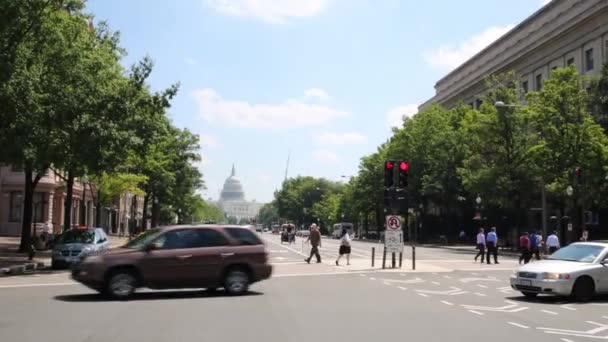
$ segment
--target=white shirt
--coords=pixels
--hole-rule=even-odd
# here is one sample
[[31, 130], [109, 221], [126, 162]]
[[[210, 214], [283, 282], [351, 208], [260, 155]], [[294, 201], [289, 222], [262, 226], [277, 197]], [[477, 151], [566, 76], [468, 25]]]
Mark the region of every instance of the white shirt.
[[558, 247], [560, 246], [558, 237], [556, 235], [552, 234], [547, 237], [547, 239], [546, 243], [548, 247]]
[[348, 233], [347, 233], [342, 237], [341, 241], [341, 245], [346, 246], [350, 246], [350, 243], [351, 239]]
[[478, 233], [477, 236], [477, 244], [481, 244], [485, 245], [485, 234], [483, 233]]

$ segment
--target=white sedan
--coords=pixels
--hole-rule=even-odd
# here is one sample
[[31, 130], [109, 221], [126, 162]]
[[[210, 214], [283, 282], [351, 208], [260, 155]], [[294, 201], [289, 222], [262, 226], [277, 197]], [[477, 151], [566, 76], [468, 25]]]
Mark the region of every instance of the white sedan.
[[534, 297], [540, 294], [570, 296], [579, 301], [590, 301], [596, 294], [608, 293], [608, 243], [590, 242], [582, 242], [572, 244], [553, 253], [547, 260], [535, 261], [520, 267], [510, 278], [510, 283], [512, 288], [521, 292], [527, 297]]

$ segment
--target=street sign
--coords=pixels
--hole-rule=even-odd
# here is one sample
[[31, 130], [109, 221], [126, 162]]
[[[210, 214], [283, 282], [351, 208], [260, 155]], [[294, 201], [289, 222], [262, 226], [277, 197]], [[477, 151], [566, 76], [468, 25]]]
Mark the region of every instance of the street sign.
[[396, 230], [401, 230], [402, 228], [402, 221], [403, 221], [401, 216], [393, 215], [387, 215], [386, 218], [386, 223], [387, 231], [391, 230], [395, 231]]
[[403, 251], [403, 234], [401, 230], [385, 230], [385, 247], [387, 253], [399, 253]]

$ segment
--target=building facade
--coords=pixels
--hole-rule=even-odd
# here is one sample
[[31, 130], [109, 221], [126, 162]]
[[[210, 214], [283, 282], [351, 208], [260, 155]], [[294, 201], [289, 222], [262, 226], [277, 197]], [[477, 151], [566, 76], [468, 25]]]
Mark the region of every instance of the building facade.
[[[111, 206], [102, 208], [98, 216], [96, 205], [96, 190], [94, 185], [76, 180], [73, 187], [72, 215], [71, 222], [73, 227], [82, 226], [95, 226], [105, 228], [108, 233], [126, 233], [130, 225], [139, 225], [143, 216], [143, 197], [127, 193], [116, 197]], [[61, 232], [64, 221], [64, 214], [66, 190], [65, 180], [49, 168], [36, 186], [33, 203], [32, 227], [39, 234], [47, 227], [55, 233]], [[0, 236], [20, 236], [23, 216], [24, 184], [25, 174], [18, 168], [10, 166], [0, 166]]]
[[233, 164], [231, 175], [226, 180], [220, 194], [220, 198], [217, 204], [219, 208], [221, 208], [225, 215], [229, 217], [236, 217], [239, 221], [242, 219], [252, 219], [258, 216], [259, 211], [263, 205], [263, 203], [259, 203], [254, 200], [249, 202], [245, 198], [245, 194], [240, 181], [236, 176], [236, 172]]
[[600, 74], [603, 64], [608, 61], [608, 0], [553, 0], [480, 52], [438, 81], [435, 86], [436, 95], [420, 106], [420, 110], [435, 102], [449, 109], [463, 102], [479, 109], [485, 90], [484, 80], [488, 75], [513, 71], [520, 77], [521, 99], [529, 91], [537, 91], [541, 89], [543, 81], [548, 78], [552, 69], [574, 65], [580, 74], [586, 76], [596, 76]]

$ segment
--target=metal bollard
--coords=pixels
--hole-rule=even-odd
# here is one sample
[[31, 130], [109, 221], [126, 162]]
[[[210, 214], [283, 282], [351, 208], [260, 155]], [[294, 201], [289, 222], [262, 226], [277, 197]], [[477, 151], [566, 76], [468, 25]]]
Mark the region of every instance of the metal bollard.
[[399, 255], [399, 268], [403, 267], [402, 266], [403, 252], [400, 252]]
[[396, 266], [396, 253], [393, 252], [391, 253], [392, 257], [392, 263], [391, 263], [393, 270]]
[[415, 247], [416, 246], [412, 245], [412, 269], [415, 270], [416, 268], [416, 264]]
[[382, 268], [383, 269], [387, 268], [386, 267], [386, 247], [384, 247], [383, 253]]
[[374, 267], [375, 259], [375, 247], [372, 247], [371, 258], [371, 265], [372, 269]]

